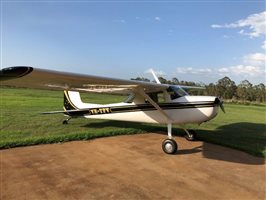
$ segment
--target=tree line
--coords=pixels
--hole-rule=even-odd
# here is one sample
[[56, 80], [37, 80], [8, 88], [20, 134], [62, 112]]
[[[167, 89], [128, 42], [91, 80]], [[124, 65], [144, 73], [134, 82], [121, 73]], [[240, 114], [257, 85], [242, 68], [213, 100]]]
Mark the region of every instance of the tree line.
[[[254, 85], [247, 80], [245, 80], [241, 81], [238, 85], [232, 80], [229, 77], [225, 76], [225, 77], [220, 79], [215, 83], [206, 84], [202, 83], [198, 83], [190, 81], [180, 81], [176, 78], [172, 78], [172, 80], [166, 80], [166, 79], [162, 77], [158, 77], [158, 78], [162, 84], [182, 85], [191, 86], [196, 86], [203, 87], [206, 89], [204, 90], [191, 90], [187, 91], [191, 94], [196, 95], [205, 95], [218, 96], [225, 100], [231, 101], [234, 102], [254, 102], [265, 103], [266, 101], [266, 89], [264, 84], [263, 83], [257, 84], [259, 85]], [[138, 78], [132, 78], [131, 80], [145, 81], [150, 82], [150, 80], [146, 78], [140, 77], [136, 77]]]

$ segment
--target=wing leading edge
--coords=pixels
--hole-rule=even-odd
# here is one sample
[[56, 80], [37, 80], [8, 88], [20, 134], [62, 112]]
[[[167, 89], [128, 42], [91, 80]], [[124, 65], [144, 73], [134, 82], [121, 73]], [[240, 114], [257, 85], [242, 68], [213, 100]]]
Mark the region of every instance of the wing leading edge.
[[88, 75], [66, 72], [62, 72], [44, 69], [35, 68], [31, 67], [23, 66], [16, 66], [14, 67], [4, 68], [0, 70], [0, 81], [2, 86], [8, 86], [23, 87], [37, 89], [71, 90], [86, 91], [92, 92], [96, 89], [90, 86], [94, 85], [109, 86], [110, 90], [110, 85], [114, 85], [118, 88], [125, 88], [125, 90], [117, 91], [117, 93], [128, 93], [129, 89], [133, 89], [136, 87], [142, 87], [148, 93], [153, 92], [157, 92], [167, 89], [168, 85], [161, 84], [161, 85], [154, 83], [138, 81], [118, 79], [113, 78]]

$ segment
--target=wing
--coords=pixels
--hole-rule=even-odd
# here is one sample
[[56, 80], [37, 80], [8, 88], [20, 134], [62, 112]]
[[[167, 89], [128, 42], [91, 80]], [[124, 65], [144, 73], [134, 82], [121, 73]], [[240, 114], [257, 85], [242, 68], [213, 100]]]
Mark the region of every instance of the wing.
[[163, 84], [159, 84], [148, 82], [118, 79], [89, 75], [49, 70], [30, 67], [17, 67], [13, 67], [5, 68], [0, 70], [0, 82], [2, 86], [7, 86], [24, 87], [38, 89], [71, 90], [86, 91], [90, 92], [123, 93], [129, 93], [129, 91], [135, 88], [140, 87], [144, 89], [146, 93], [157, 92], [163, 91], [170, 86]]
[[[50, 70], [36, 68], [23, 66], [17, 66], [13, 67], [5, 68], [0, 70], [0, 86], [7, 86], [22, 87], [38, 89], [69, 90], [84, 91], [88, 92], [105, 93], [110, 93], [127, 94], [134, 90], [138, 88], [142, 88], [146, 93], [160, 92], [165, 90], [171, 85], [148, 82], [128, 80], [119, 79], [89, 75], [80, 74], [76, 73], [62, 72]], [[187, 86], [177, 85], [180, 87], [186, 89], [204, 89], [201, 87]]]

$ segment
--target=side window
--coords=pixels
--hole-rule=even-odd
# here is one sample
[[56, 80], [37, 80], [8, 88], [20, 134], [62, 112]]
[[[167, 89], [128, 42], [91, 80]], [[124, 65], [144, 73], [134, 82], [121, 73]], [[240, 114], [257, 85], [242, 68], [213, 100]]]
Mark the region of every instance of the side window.
[[158, 93], [152, 93], [148, 94], [151, 99], [155, 102], [158, 103]]
[[[152, 93], [148, 94], [151, 99], [157, 103], [164, 103], [165, 102], [165, 98], [163, 93]], [[149, 103], [147, 100], [146, 103]]]
[[173, 100], [180, 97], [178, 94], [177, 92], [176, 94], [176, 90], [175, 92], [172, 87], [169, 87], [167, 90], [168, 94], [169, 93], [171, 100]]
[[182, 89], [183, 88], [172, 86], [170, 86], [167, 90], [167, 91], [169, 94], [171, 98], [171, 100], [177, 99], [177, 98], [189, 95]]

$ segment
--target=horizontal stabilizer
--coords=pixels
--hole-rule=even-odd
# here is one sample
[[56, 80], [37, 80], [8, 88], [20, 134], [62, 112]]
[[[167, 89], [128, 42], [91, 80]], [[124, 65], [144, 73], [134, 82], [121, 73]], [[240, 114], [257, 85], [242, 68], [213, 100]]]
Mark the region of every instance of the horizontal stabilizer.
[[72, 110], [58, 111], [53, 111], [43, 112], [40, 114], [65, 114], [78, 113], [82, 112], [89, 111], [89, 109], [82, 109], [80, 110]]
[[68, 112], [66, 111], [50, 111], [46, 112], [42, 112], [41, 114], [62, 114], [62, 113], [66, 114]]

